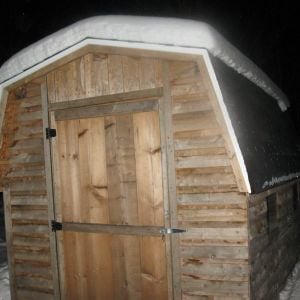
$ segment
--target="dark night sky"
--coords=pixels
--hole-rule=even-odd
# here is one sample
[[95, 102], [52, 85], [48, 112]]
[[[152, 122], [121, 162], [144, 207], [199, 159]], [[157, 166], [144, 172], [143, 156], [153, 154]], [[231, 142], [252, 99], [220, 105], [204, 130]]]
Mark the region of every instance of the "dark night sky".
[[17, 1], [11, 0], [0, 4], [1, 17], [0, 65], [13, 54], [41, 38], [77, 21], [90, 16], [105, 14], [126, 14], [180, 17], [204, 21], [212, 25], [232, 43], [264, 70], [281, 88], [288, 96], [292, 104], [290, 111], [295, 123], [300, 129], [300, 106], [298, 95], [300, 91], [298, 77], [300, 46], [296, 45], [300, 38], [299, 26], [300, 21], [295, 1], [262, 1], [258, 2], [252, 1], [220, 1], [212, 0], [208, 1], [194, 0], [135, 0], [131, 1], [113, 0], [84, 1], [79, 2], [72, 0], [50, 1], [41, 1], [29, 0]]

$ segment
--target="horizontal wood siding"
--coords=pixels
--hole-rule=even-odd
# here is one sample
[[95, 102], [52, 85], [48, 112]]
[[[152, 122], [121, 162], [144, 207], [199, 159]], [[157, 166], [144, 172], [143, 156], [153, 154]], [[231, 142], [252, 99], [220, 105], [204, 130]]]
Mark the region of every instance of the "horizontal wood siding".
[[46, 186], [43, 147], [42, 114], [40, 88], [40, 82], [32, 82], [10, 92], [6, 110], [4, 130], [5, 142], [2, 146], [2, 153], [6, 153], [8, 164], [5, 178], [1, 181], [7, 186], [10, 193], [9, 197], [10, 215], [6, 216], [11, 222], [9, 247], [11, 263], [11, 270], [14, 279], [13, 285], [15, 299], [53, 299], [53, 283], [51, 267], [49, 234], [48, 217], [48, 205], [46, 195]]
[[[299, 195], [297, 199], [295, 187], [297, 183], [280, 187], [275, 190], [249, 197], [249, 204], [250, 247], [251, 283], [252, 299], [259, 300], [269, 300], [278, 299], [278, 294], [284, 286], [287, 277], [292, 270], [299, 257], [299, 250], [300, 240], [299, 236], [300, 222], [300, 210]], [[270, 219], [270, 210], [273, 216]]]
[[[176, 185], [176, 198], [169, 201], [175, 201], [177, 222], [179, 227], [187, 228], [187, 232], [179, 236], [179, 252], [182, 299], [186, 300], [205, 299], [215, 300], [236, 299], [249, 299], [249, 277], [247, 211], [247, 199], [244, 193], [240, 193], [235, 172], [232, 165], [232, 153], [228, 154], [228, 138], [223, 127], [216, 116], [215, 105], [212, 105], [212, 95], [211, 86], [204, 81], [202, 66], [193, 61], [168, 61], [170, 91], [172, 104], [171, 117], [173, 132]], [[2, 157], [9, 160], [9, 172], [6, 177], [10, 188], [12, 232], [12, 240], [10, 248], [13, 263], [12, 267], [15, 278], [16, 299], [53, 299], [53, 275], [51, 271], [51, 261], [49, 239], [48, 214], [43, 147], [40, 84], [33, 82], [12, 92], [9, 96], [5, 119], [4, 136], [5, 152]], [[68, 101], [156, 88], [162, 86], [162, 59], [98, 53], [89, 53], [53, 70], [46, 75], [49, 103], [50, 107], [65, 106]]]
[[177, 210], [178, 226], [189, 229], [187, 233], [182, 234], [180, 238], [180, 247], [182, 299], [249, 299], [248, 235], [247, 230], [247, 208], [246, 195], [239, 193], [237, 183], [227, 151], [223, 135], [224, 129], [218, 124], [207, 87], [203, 82], [199, 66], [194, 62], [174, 62], [169, 63], [172, 104], [173, 134], [175, 157], [177, 200]]
[[153, 58], [146, 58], [132, 57], [120, 55], [111, 55], [99, 53], [89, 53], [51, 72], [47, 76], [48, 94], [49, 102], [54, 103], [64, 101], [68, 101], [104, 95], [116, 94], [126, 92], [149, 89], [162, 86], [161, 71], [161, 61]]

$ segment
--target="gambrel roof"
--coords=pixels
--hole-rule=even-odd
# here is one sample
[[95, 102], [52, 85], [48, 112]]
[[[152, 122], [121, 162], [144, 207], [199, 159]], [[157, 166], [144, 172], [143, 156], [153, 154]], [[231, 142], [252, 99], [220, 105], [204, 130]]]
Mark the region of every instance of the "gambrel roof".
[[5, 81], [42, 62], [87, 38], [94, 39], [135, 42], [148, 44], [180, 46], [180, 47], [203, 48], [208, 50], [212, 55], [217, 57], [241, 74], [259, 86], [275, 98], [282, 109], [285, 110], [289, 105], [288, 99], [276, 85], [272, 82], [270, 78], [251, 61], [219, 34], [215, 29], [203, 22], [171, 18], [127, 16], [98, 16], [80, 21], [57, 32], [39, 41], [19, 52], [2, 65], [0, 72], [0, 83]]
[[0, 94], [9, 85], [50, 64], [62, 57], [87, 45], [108, 45], [114, 47], [125, 47], [170, 52], [197, 54], [207, 56], [206, 62], [213, 66], [210, 71], [214, 85], [218, 90], [217, 94], [232, 141], [248, 192], [259, 192], [270, 187], [294, 178], [300, 176], [300, 157], [295, 140], [296, 134], [290, 119], [285, 111], [289, 105], [289, 101], [282, 91], [276, 86], [268, 76], [210, 26], [202, 22], [170, 18], [122, 16], [99, 16], [80, 21], [57, 32], [35, 43], [16, 54], [3, 64], [0, 70]]

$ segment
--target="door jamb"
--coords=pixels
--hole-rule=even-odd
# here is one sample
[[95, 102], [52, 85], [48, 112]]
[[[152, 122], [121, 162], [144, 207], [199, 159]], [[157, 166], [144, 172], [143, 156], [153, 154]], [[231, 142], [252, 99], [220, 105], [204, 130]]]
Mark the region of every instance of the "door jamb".
[[53, 188], [52, 165], [51, 161], [52, 161], [51, 153], [50, 140], [46, 138], [46, 130], [49, 126], [48, 100], [48, 96], [47, 85], [45, 81], [41, 85], [42, 114], [43, 124], [43, 136], [44, 146], [45, 168], [46, 183], [48, 206], [49, 235], [50, 239], [51, 265], [53, 279], [54, 293], [54, 298], [59, 300], [61, 299], [60, 286], [59, 270], [58, 259], [58, 255], [57, 240], [56, 233], [51, 230], [51, 220], [55, 219], [54, 192], [53, 194], [54, 189]]
[[[157, 97], [158, 105], [158, 112], [160, 123], [160, 128], [162, 155], [163, 190], [164, 196], [165, 226], [177, 228], [176, 203], [176, 181], [172, 125], [170, 85], [169, 80], [169, 73], [168, 64], [166, 61], [163, 66], [163, 93], [162, 97]], [[48, 105], [47, 88], [46, 83], [42, 83], [41, 89], [42, 93], [43, 126], [44, 138], [44, 147], [47, 191], [49, 207], [49, 225], [51, 229], [51, 220], [56, 220], [55, 216], [59, 217], [60, 213], [55, 210], [55, 201], [53, 170], [53, 155], [50, 143], [46, 138], [45, 133], [50, 124], [55, 127], [55, 121], [54, 112], [50, 112]], [[179, 239], [178, 234], [165, 235], [166, 241], [167, 275], [169, 300], [181, 300], [179, 247]], [[58, 262], [59, 251], [58, 244], [60, 241], [60, 233], [50, 232], [50, 241], [52, 264], [52, 269], [54, 281], [55, 299], [59, 299], [63, 298], [61, 282], [61, 272], [63, 268]]]

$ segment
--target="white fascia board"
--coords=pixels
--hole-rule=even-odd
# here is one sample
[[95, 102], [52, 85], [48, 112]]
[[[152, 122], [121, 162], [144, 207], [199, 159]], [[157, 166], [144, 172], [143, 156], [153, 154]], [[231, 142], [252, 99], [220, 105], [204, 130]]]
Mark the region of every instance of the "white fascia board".
[[222, 112], [229, 135], [238, 161], [246, 187], [248, 193], [250, 194], [251, 192], [251, 188], [247, 171], [243, 156], [237, 140], [236, 134], [235, 134], [229, 114], [222, 95], [220, 87], [213, 68], [210, 58], [207, 51], [203, 55], [204, 60], [206, 64], [211, 81], [213, 86], [216, 93], [217, 99]]
[[[218, 102], [224, 117], [228, 132], [234, 148], [235, 153], [241, 169], [242, 174], [248, 193], [252, 192], [251, 191], [248, 175], [242, 154], [225, 104], [223, 98], [212, 64], [206, 49], [182, 47], [178, 46], [172, 46], [131, 42], [110, 40], [92, 39], [88, 38], [62, 51], [42, 62], [8, 80], [0, 85], [0, 106], [1, 104], [4, 90], [9, 86], [20, 80], [21, 80], [43, 68], [72, 53], [86, 46], [101, 46], [116, 47], [130, 49], [136, 49], [172, 53], [196, 55], [203, 56], [205, 62], [208, 69], [208, 72], [217, 96]], [[0, 123], [0, 128], [3, 126]]]

